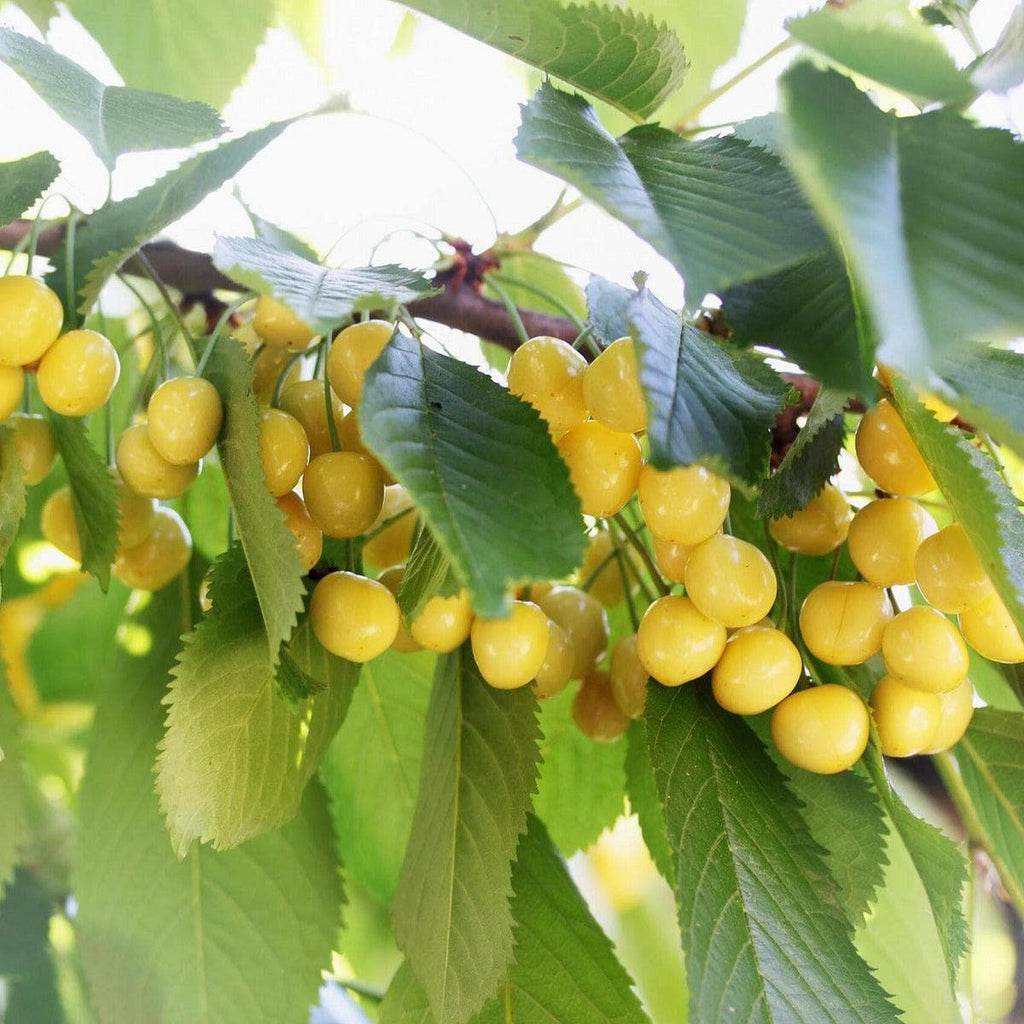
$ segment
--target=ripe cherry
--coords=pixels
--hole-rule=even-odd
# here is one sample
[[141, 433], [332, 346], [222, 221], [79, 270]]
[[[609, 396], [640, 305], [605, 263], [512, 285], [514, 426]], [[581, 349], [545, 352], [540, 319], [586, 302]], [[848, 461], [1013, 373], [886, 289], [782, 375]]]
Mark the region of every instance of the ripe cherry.
[[112, 574], [125, 585], [135, 589], [153, 591], [159, 590], [167, 585], [186, 568], [191, 557], [192, 541], [187, 527], [179, 515], [170, 508], [160, 507], [155, 510], [155, 523], [147, 537], [135, 546], [118, 550], [112, 569]]
[[586, 369], [583, 379], [583, 401], [594, 419], [613, 430], [634, 433], [645, 429], [647, 425], [647, 412], [645, 398], [640, 384], [633, 340], [624, 336], [611, 343]]
[[352, 452], [330, 452], [312, 459], [303, 476], [303, 492], [310, 515], [326, 536], [344, 539], [359, 536], [370, 528], [381, 512], [385, 491], [383, 475], [378, 463], [370, 457]]
[[176, 466], [169, 463], [157, 452], [150, 439], [148, 424], [143, 423], [131, 426], [124, 432], [118, 442], [116, 450], [116, 462], [118, 470], [125, 483], [138, 494], [163, 500], [169, 500], [182, 494], [196, 478], [200, 467], [198, 463], [184, 466]]
[[589, 738], [597, 742], [612, 742], [624, 734], [628, 728], [630, 719], [618, 706], [609, 683], [609, 673], [595, 669], [584, 676], [572, 703], [572, 714], [577, 727]]
[[751, 625], [766, 616], [773, 606], [777, 591], [777, 581], [773, 568], [765, 555], [753, 544], [728, 535], [721, 534], [712, 536], [695, 547], [689, 556], [684, 575], [686, 593], [702, 613], [731, 628]]
[[677, 686], [702, 676], [713, 668], [723, 653], [726, 643], [726, 629], [722, 624], [702, 614], [688, 597], [670, 595], [658, 599], [648, 607], [640, 623], [637, 636], [637, 654], [647, 673], [665, 686]]
[[544, 336], [532, 338], [513, 352], [507, 373], [509, 391], [532, 405], [546, 422], [552, 434], [557, 437], [587, 420], [587, 407], [584, 400], [584, 382], [587, 364], [583, 356], [564, 341], [557, 338]]
[[868, 710], [859, 696], [845, 687], [833, 684], [825, 684], [791, 694], [775, 707], [771, 720], [771, 735], [780, 754], [795, 766], [820, 774], [835, 774], [852, 766], [860, 757], [866, 748], [870, 732]]
[[87, 415], [102, 407], [109, 398], [119, 377], [120, 367], [117, 352], [107, 338], [95, 331], [82, 329], [70, 331], [57, 339], [47, 350], [40, 361], [37, 373], [37, 385], [41, 399], [48, 408], [65, 416], [78, 417]]
[[327, 574], [317, 583], [310, 600], [309, 613], [314, 632], [320, 642], [328, 651], [348, 661], [362, 663], [377, 657], [389, 648], [397, 635], [400, 623], [399, 607], [392, 593], [383, 583], [346, 571]]
[[913, 583], [916, 579], [915, 558], [917, 550], [923, 541], [936, 532], [937, 528], [933, 518], [915, 501], [905, 498], [888, 498], [871, 501], [857, 512], [851, 523], [847, 540], [849, 553], [854, 564], [867, 581], [877, 586], [886, 587]]
[[936, 489], [936, 483], [895, 407], [887, 399], [883, 399], [863, 415], [856, 434], [856, 450], [858, 459], [865, 472], [882, 490], [901, 496], [916, 496]]
[[549, 641], [547, 617], [537, 605], [528, 602], [514, 601], [508, 618], [488, 618], [478, 617], [473, 620], [470, 636], [473, 655], [482, 678], [491, 686], [501, 689], [514, 689], [525, 685], [534, 679], [544, 662]]
[[872, 710], [883, 754], [892, 757], [908, 757], [919, 753], [933, 744], [941, 719], [941, 706], [938, 694], [907, 686], [888, 674], [875, 686], [869, 702]]
[[722, 525], [728, 512], [731, 490], [728, 482], [701, 465], [677, 467], [667, 471], [658, 471], [648, 464], [643, 467], [637, 487], [641, 510], [648, 526], [654, 535], [677, 544], [695, 545], [711, 537]]
[[799, 625], [803, 640], [812, 654], [824, 662], [835, 665], [851, 665], [863, 663], [880, 650], [884, 628], [893, 617], [893, 612], [884, 590], [867, 583], [828, 581], [817, 586], [809, 593], [800, 610]]
[[853, 513], [842, 491], [830, 484], [826, 484], [822, 491], [803, 508], [791, 515], [769, 521], [768, 530], [777, 543], [795, 553], [818, 556], [832, 552], [845, 541]]
[[327, 375], [331, 385], [341, 400], [354, 409], [359, 407], [366, 372], [387, 345], [395, 330], [391, 323], [379, 320], [367, 320], [347, 327], [338, 333], [331, 344], [327, 359]]
[[636, 490], [642, 467], [642, 456], [639, 442], [632, 434], [613, 431], [595, 421], [586, 421], [568, 431], [557, 440], [558, 451], [568, 468], [572, 484], [580, 499], [583, 514], [597, 517], [608, 517], [620, 511]]
[[792, 692], [801, 677], [803, 666], [800, 654], [793, 642], [779, 629], [757, 626], [741, 630], [730, 638], [721, 657], [712, 672], [712, 692], [719, 705], [731, 712], [742, 715], [754, 715], [769, 710]]
[[258, 335], [269, 348], [296, 352], [305, 350], [314, 338], [314, 331], [285, 304], [262, 294], [257, 301], [253, 320], [253, 324]]
[[33, 277], [18, 275], [8, 275], [0, 278], [0, 366], [21, 366], [37, 361], [58, 338], [63, 320], [63, 308], [57, 294], [41, 281]]
[[936, 609], [925, 606], [916, 606], [899, 613], [885, 627], [882, 638], [882, 654], [888, 673], [906, 686], [932, 693], [948, 691], [957, 688], [966, 676], [969, 666], [969, 656], [966, 644], [955, 626]]
[[153, 393], [147, 407], [150, 443], [164, 459], [174, 465], [190, 465], [196, 463], [211, 450], [218, 437], [223, 421], [223, 405], [219, 394], [213, 385], [203, 377], [188, 376], [165, 380]]

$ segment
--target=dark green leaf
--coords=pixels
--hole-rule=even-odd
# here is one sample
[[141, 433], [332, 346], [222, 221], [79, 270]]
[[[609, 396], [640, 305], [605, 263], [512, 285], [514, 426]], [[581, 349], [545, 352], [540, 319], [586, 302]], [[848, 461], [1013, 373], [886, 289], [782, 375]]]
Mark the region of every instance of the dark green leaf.
[[874, 351], [871, 339], [862, 338], [849, 278], [841, 258], [830, 248], [776, 274], [731, 287], [722, 294], [723, 310], [737, 342], [776, 348], [826, 385], [849, 395], [874, 396], [872, 374]]
[[962, 525], [1008, 611], [1020, 630], [1024, 631], [1024, 520], [1019, 503], [989, 456], [972, 444], [960, 431], [938, 422], [917, 398], [911, 386], [897, 375], [893, 380], [893, 398], [902, 417], [948, 504], [954, 520]]
[[0, 565], [2, 563], [14, 542], [26, 510], [26, 490], [23, 479], [23, 475], [16, 447], [14, 431], [0, 423]]
[[698, 1021], [729, 1019], [739, 1021], [892, 1022], [896, 1012], [853, 947], [849, 926], [835, 900], [834, 887], [819, 850], [801, 818], [797, 801], [749, 728], [738, 718], [719, 709], [698, 683], [671, 690], [652, 684], [645, 717], [649, 749], [675, 861], [674, 879], [690, 987], [690, 1019]]
[[[816, 209], [846, 256], [881, 339], [879, 358], [915, 374], [923, 374], [938, 350], [966, 339], [993, 340], [1012, 337], [1024, 330], [1024, 199], [1018, 184], [1024, 175], [1024, 147], [1007, 132], [977, 127], [955, 114], [942, 111], [910, 118], [881, 112], [848, 78], [800, 63], [781, 78], [787, 158]], [[970, 182], [970, 200], [965, 203], [964, 184]]]
[[320, 773], [330, 796], [340, 856], [350, 877], [387, 905], [394, 896], [413, 818], [419, 784], [420, 763], [423, 751], [425, 720], [436, 656], [426, 652], [403, 654], [388, 652], [364, 666], [345, 721], [326, 752]]
[[49, 152], [38, 152], [22, 159], [0, 164], [0, 223], [7, 223], [19, 217], [32, 206], [45, 190], [53, 183], [60, 171], [60, 165]]
[[542, 735], [540, 747], [542, 760], [534, 806], [559, 850], [567, 857], [587, 847], [623, 813], [626, 745], [624, 740], [612, 744], [596, 743], [584, 735], [576, 725], [571, 711], [575, 687], [571, 687], [552, 699], [541, 702], [539, 719]]
[[523, 0], [513, 5], [481, 6], [459, 0], [403, 0], [405, 5], [451, 25], [457, 29], [605, 101], [639, 121], [652, 113], [681, 83], [687, 67], [682, 45], [673, 32], [634, 11], [595, 4], [560, 4], [554, 0]]
[[426, 524], [449, 559], [458, 581], [469, 589], [476, 613], [493, 617], [507, 614], [508, 589], [514, 583], [555, 578], [570, 574], [581, 563], [585, 536], [578, 501], [565, 468], [538, 413], [469, 365], [427, 349], [405, 334], [397, 333], [367, 373], [360, 411], [361, 438], [409, 493]]
[[586, 296], [588, 311], [588, 322], [592, 327], [594, 335], [603, 347], [630, 333], [629, 304], [636, 294], [636, 290], [624, 287], [594, 274], [586, 287]]
[[679, 316], [659, 302], [647, 289], [643, 289], [631, 300], [630, 315], [633, 336], [637, 340], [641, 382], [648, 400], [648, 433], [651, 463], [661, 469], [701, 461], [741, 486], [749, 488], [759, 483], [768, 469], [772, 427], [790, 388], [758, 355], [724, 347], [716, 339], [688, 325], [682, 326]]
[[657, 791], [643, 724], [638, 722], [631, 724], [628, 734], [628, 744], [625, 764], [627, 792], [630, 808], [637, 816], [645, 843], [662, 877], [669, 881], [675, 877], [672, 849], [669, 843], [664, 815]]
[[332, 656], [316, 640], [307, 622], [292, 638], [290, 652], [300, 670], [325, 684], [323, 692], [308, 702], [304, 714], [298, 715], [278, 697], [275, 671], [258, 602], [242, 552], [236, 544], [213, 568], [210, 590], [212, 608], [185, 638], [164, 703], [168, 706], [166, 728], [157, 763], [156, 787], [175, 851], [184, 858], [195, 840], [212, 841], [216, 849], [227, 849], [286, 824], [298, 811], [304, 790], [345, 715], [359, 668]]
[[64, 1017], [57, 988], [57, 977], [50, 951], [49, 932], [50, 918], [56, 908], [54, 900], [41, 879], [23, 866], [17, 872], [0, 907], [0, 976], [5, 979], [4, 1020], [13, 1024], [58, 1024]]
[[511, 873], [520, 834], [525, 830], [537, 769], [539, 731], [535, 717], [536, 701], [529, 688], [507, 691], [492, 689], [481, 678], [467, 647], [439, 659], [426, 722], [426, 736], [420, 788], [408, 846], [415, 854], [405, 858], [394, 903], [393, 918], [396, 938], [427, 994], [434, 1016], [447, 1024], [462, 1024], [494, 994], [512, 957]]
[[[474, 1024], [602, 1024], [641, 1024], [648, 1020], [631, 988], [631, 979], [616, 959], [611, 944], [590, 913], [541, 824], [532, 814], [519, 844], [512, 876], [515, 958], [496, 996], [473, 1020]], [[433, 1024], [424, 991], [418, 984], [408, 964], [401, 966], [381, 1007], [380, 1024]]]
[[377, 311], [410, 301], [431, 290], [430, 283], [419, 274], [394, 265], [348, 269], [327, 268], [319, 263], [278, 247], [260, 238], [219, 237], [213, 255], [214, 264], [228, 276], [253, 290], [270, 295], [284, 303], [318, 333], [326, 333], [357, 312]]
[[1024, 457], [1024, 355], [1011, 351], [973, 345], [950, 352], [935, 368], [937, 373], [956, 393], [956, 397], [950, 399], [967, 420], [991, 433], [1001, 445], [1006, 445]]
[[420, 530], [410, 553], [398, 593], [399, 606], [407, 621], [412, 621], [419, 613], [427, 601], [434, 595], [450, 596], [458, 592], [459, 588], [453, 574], [450, 561], [428, 527]]
[[205, 375], [218, 390], [224, 406], [224, 423], [218, 444], [220, 459], [235, 518], [235, 529], [243, 549], [266, 629], [271, 663], [275, 662], [280, 644], [287, 640], [302, 609], [305, 592], [302, 567], [293, 536], [284, 524], [284, 517], [264, 484], [259, 438], [259, 413], [252, 392], [252, 367], [241, 345], [231, 337], [222, 337], [217, 343], [207, 364]]
[[54, 257], [51, 278], [67, 309], [85, 313], [91, 308], [105, 283], [141, 244], [194, 208], [197, 203], [232, 177], [262, 149], [281, 134], [295, 119], [272, 124], [221, 144], [215, 148], [190, 158], [133, 197], [104, 205], [77, 228], [74, 258], [74, 288], [64, 288], [67, 275], [66, 256], [63, 250]]
[[[143, 1021], [182, 1024], [269, 1021], [304, 1024], [329, 960], [338, 922], [341, 893], [326, 801], [320, 785], [309, 786], [293, 823], [224, 854], [194, 846], [183, 861], [175, 859], [153, 791], [152, 766], [161, 734], [163, 681], [173, 663], [178, 641], [166, 623], [181, 620], [180, 593], [172, 588], [157, 594], [139, 623], [153, 632], [153, 648], [142, 658], [120, 653], [109, 668], [106, 690], [98, 705], [88, 766], [80, 794], [80, 824], [72, 884], [79, 907], [75, 930], [97, 1015], [108, 1024], [138, 1024]], [[274, 764], [257, 766], [272, 773], [280, 770]]]
[[838, 471], [838, 456], [843, 447], [845, 431], [843, 413], [847, 398], [837, 392], [824, 388], [819, 393], [803, 427], [775, 473], [764, 482], [758, 501], [758, 512], [761, 517], [774, 519], [790, 515], [803, 508], [821, 491], [832, 475]]
[[525, 108], [516, 141], [519, 158], [566, 180], [634, 230], [674, 264], [686, 280], [687, 294], [695, 304], [708, 292], [718, 291], [736, 282], [756, 278], [795, 263], [824, 248], [825, 238], [793, 179], [774, 155], [740, 140], [726, 137], [690, 142], [670, 131], [652, 126], [639, 127], [618, 139], [609, 134], [583, 99], [545, 84]]
[[834, 62], [890, 88], [922, 101], [929, 100], [956, 103], [971, 99], [974, 90], [968, 77], [959, 70], [938, 34], [922, 22], [905, 0], [859, 0], [855, 4], [840, 6], [827, 5], [787, 22], [786, 26], [793, 36]]
[[163, 90], [172, 82], [175, 94], [190, 100], [200, 100], [220, 109], [244, 76], [274, 16], [274, 0], [219, 0], [213, 5], [200, 0], [154, 0], [150, 3], [121, 5], [102, 0], [74, 0], [74, 15], [102, 47], [127, 84], [136, 88]]
[[52, 109], [86, 139], [101, 160], [111, 169], [122, 153], [188, 146], [220, 134], [224, 125], [215, 111], [202, 103], [189, 103], [161, 93], [105, 85], [82, 67], [48, 46], [8, 29], [0, 29], [0, 57], [28, 82]]
[[0, 657], [0, 896], [12, 876], [18, 856], [18, 849], [24, 838], [26, 826], [22, 793], [22, 768], [20, 756], [19, 726], [18, 717], [10, 698], [6, 677], [4, 659]]
[[1018, 2], [995, 45], [971, 67], [971, 80], [979, 89], [1005, 93], [1024, 80], [1024, 4]]
[[82, 568], [96, 577], [103, 589], [107, 589], [117, 544], [118, 524], [118, 505], [112, 472], [89, 442], [83, 420], [50, 413], [50, 419], [57, 444], [58, 453], [67, 473], [81, 549]]
[[1002, 884], [1012, 893], [1016, 907], [1024, 907], [1024, 767], [1020, 754], [1024, 747], [1024, 714], [982, 707], [976, 711], [966, 734], [954, 750], [962, 781], [983, 832], [979, 838], [995, 861]]

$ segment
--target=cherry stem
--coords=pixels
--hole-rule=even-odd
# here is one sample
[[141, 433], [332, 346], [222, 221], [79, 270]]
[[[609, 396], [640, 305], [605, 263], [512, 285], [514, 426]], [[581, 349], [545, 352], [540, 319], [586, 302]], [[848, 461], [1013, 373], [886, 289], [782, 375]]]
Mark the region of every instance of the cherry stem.
[[507, 285], [525, 290], [537, 296], [552, 305], [568, 319], [572, 321], [581, 332], [584, 330], [585, 324], [573, 310], [563, 301], [551, 292], [528, 281], [497, 271], [490, 271], [485, 275], [484, 280], [489, 285], [496, 281], [502, 285]]
[[136, 258], [162, 297], [171, 315], [175, 321], [190, 351], [194, 365], [198, 364], [198, 357], [194, 339], [184, 322], [177, 304], [174, 300], [165, 284], [153, 267], [144, 250], [140, 248], [136, 254]]
[[[331, 450], [335, 452], [341, 450], [337, 427], [334, 416], [334, 409], [332, 399], [332, 391], [328, 377], [325, 371], [323, 382], [327, 425], [330, 438]], [[329, 344], [329, 337], [325, 340], [325, 344]]]
[[171, 374], [169, 350], [160, 323], [152, 306], [143, 296], [137, 287], [124, 275], [118, 275], [121, 282], [129, 289], [146, 312], [150, 321], [150, 329], [161, 354], [161, 361], [163, 365], [162, 380], [169, 379]]
[[504, 306], [511, 321], [520, 344], [526, 344], [530, 339], [529, 333], [527, 332], [518, 309], [515, 305], [506, 291], [496, 282], [490, 279], [489, 283], [492, 289], [498, 296]]
[[668, 587], [657, 568], [646, 546], [636, 532], [629, 524], [624, 515], [620, 511], [611, 518], [623, 532], [630, 545], [637, 551], [651, 576], [651, 580], [660, 596], [667, 596], [670, 591]]
[[195, 369], [196, 376], [202, 376], [214, 349], [230, 319], [239, 308], [254, 297], [254, 293], [250, 292], [240, 297], [224, 309], [212, 333], [211, 338], [205, 349]]

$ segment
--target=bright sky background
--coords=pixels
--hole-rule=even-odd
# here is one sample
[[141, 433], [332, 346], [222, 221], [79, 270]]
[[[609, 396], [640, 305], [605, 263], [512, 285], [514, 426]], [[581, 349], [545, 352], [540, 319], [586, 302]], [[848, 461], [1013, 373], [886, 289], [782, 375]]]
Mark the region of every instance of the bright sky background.
[[[330, 115], [298, 124], [263, 152], [237, 179], [242, 193], [255, 211], [304, 237], [336, 265], [365, 265], [374, 244], [390, 231], [407, 229], [463, 235], [479, 249], [487, 246], [498, 229], [513, 230], [531, 221], [553, 201], [560, 189], [558, 181], [515, 160], [512, 141], [519, 119], [519, 107], [537, 81], [524, 66], [426, 18], [419, 19], [412, 39], [396, 56], [392, 49], [405, 9], [386, 0], [324, 0], [323, 50], [329, 63], [318, 66], [286, 31], [271, 30], [248, 77], [224, 112], [230, 127], [242, 130], [312, 108], [336, 93], [349, 93], [353, 108], [365, 114]], [[94, 208], [106, 196], [106, 172], [81, 138], [58, 119], [21, 78], [0, 64], [0, 160], [13, 159], [45, 147], [54, 150], [65, 168], [56, 188], [84, 210]], [[650, 272], [652, 289], [670, 303], [682, 304], [682, 286], [677, 274], [644, 243], [600, 211], [586, 207], [546, 233], [540, 247], [553, 256], [624, 283], [637, 268]], [[784, 39], [783, 19], [809, 8], [805, 0], [752, 0], [740, 52], [715, 78], [718, 84]], [[226, 188], [203, 203], [169, 233], [185, 245], [209, 250], [216, 234], [251, 233], [245, 214]], [[775, 107], [774, 79], [796, 51], [778, 57], [705, 111], [704, 123], [712, 124], [764, 113]], [[120, 80], [100, 50], [68, 15], [53, 23], [48, 41], [108, 83]], [[115, 196], [130, 195], [182, 155], [162, 153], [122, 157], [115, 174]], [[985, 97], [974, 113], [991, 124], [1024, 124], [1024, 89], [1008, 97]], [[434, 259], [433, 249], [403, 233], [378, 253], [377, 259], [424, 267]], [[991, 45], [1011, 8], [1012, 0], [979, 0], [973, 17], [982, 45]], [[37, 37], [33, 25], [13, 7], [0, 5], [0, 22]], [[970, 55], [962, 48], [957, 57], [965, 63]], [[56, 202], [47, 215], [62, 212]]]

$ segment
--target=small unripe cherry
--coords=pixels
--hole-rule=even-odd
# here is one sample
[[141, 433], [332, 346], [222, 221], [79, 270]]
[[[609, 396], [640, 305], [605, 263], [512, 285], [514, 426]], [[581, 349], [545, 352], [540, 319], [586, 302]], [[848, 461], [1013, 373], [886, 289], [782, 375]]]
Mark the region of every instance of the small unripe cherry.
[[971, 721], [974, 710], [973, 700], [974, 692], [970, 681], [966, 680], [954, 690], [935, 695], [940, 705], [940, 719], [937, 729], [928, 746], [921, 750], [921, 754], [934, 754], [944, 752], [957, 743], [964, 735]]
[[894, 614], [884, 590], [867, 583], [857, 582], [826, 581], [813, 589], [806, 598], [800, 610], [799, 625], [803, 639], [811, 653], [825, 663], [836, 665], [853, 665], [865, 662], [881, 649], [883, 631]]
[[613, 649], [610, 661], [609, 674], [609, 685], [616, 704], [623, 715], [630, 719], [638, 719], [643, 716], [649, 680], [649, 676], [641, 661], [637, 650], [638, 640], [636, 634], [631, 634], [622, 638]]
[[164, 459], [174, 465], [188, 465], [196, 463], [210, 451], [217, 440], [223, 421], [223, 405], [219, 394], [213, 384], [201, 377], [189, 376], [165, 380], [153, 393], [147, 407], [150, 443]]
[[156, 451], [149, 437], [148, 424], [142, 423], [129, 426], [119, 439], [116, 450], [116, 462], [118, 470], [125, 483], [138, 494], [167, 501], [182, 494], [195, 480], [200, 470], [199, 463], [183, 466], [176, 466], [169, 463]]
[[994, 590], [989, 596], [960, 614], [959, 619], [963, 636], [973, 649], [987, 659], [998, 663], [1017, 664], [1024, 662], [1024, 641], [1018, 628], [998, 594]]
[[629, 337], [622, 337], [611, 343], [587, 368], [583, 378], [583, 395], [585, 404], [594, 419], [613, 430], [634, 433], [647, 427], [647, 412], [645, 398], [640, 384], [633, 340]]
[[876, 685], [869, 700], [878, 733], [882, 754], [892, 757], [907, 757], [915, 755], [932, 745], [941, 720], [941, 706], [938, 694], [907, 686], [887, 674]]
[[528, 602], [513, 601], [510, 615], [506, 618], [490, 618], [476, 617], [473, 622], [470, 635], [472, 650], [480, 675], [491, 686], [501, 689], [514, 689], [525, 685], [534, 679], [543, 664], [549, 641], [547, 617], [538, 606]]
[[0, 365], [0, 422], [10, 416], [20, 405], [24, 394], [25, 378], [23, 369], [19, 366], [10, 366]]
[[40, 361], [37, 373], [37, 385], [41, 399], [48, 408], [62, 415], [73, 417], [85, 416], [102, 407], [109, 398], [119, 377], [120, 366], [117, 352], [107, 338], [95, 331], [81, 329], [67, 332], [55, 341], [47, 350]]
[[253, 321], [253, 325], [261, 340], [270, 348], [295, 352], [306, 350], [315, 335], [313, 329], [299, 317], [285, 304], [262, 294], [257, 301]]
[[355, 410], [359, 406], [366, 372], [384, 349], [395, 331], [394, 324], [379, 320], [368, 320], [353, 324], [339, 332], [332, 341], [327, 358], [327, 375], [331, 385], [342, 401]]
[[695, 465], [660, 471], [648, 464], [643, 467], [637, 486], [640, 507], [646, 523], [654, 535], [677, 544], [695, 545], [714, 535], [722, 525], [728, 512], [731, 492], [729, 483], [703, 466]]
[[580, 499], [583, 514], [596, 517], [608, 517], [620, 511], [636, 490], [642, 466], [642, 455], [639, 442], [632, 434], [613, 431], [595, 421], [587, 421], [576, 426], [560, 437], [556, 444], [559, 454], [568, 467], [572, 485]]
[[549, 641], [544, 660], [534, 679], [533, 688], [538, 700], [548, 699], [563, 691], [571, 678], [574, 659], [574, 648], [565, 630], [552, 619], [548, 618]]
[[63, 321], [63, 308], [57, 294], [40, 280], [29, 276], [11, 274], [0, 278], [0, 366], [20, 366], [32, 363], [39, 359], [58, 337]]
[[353, 452], [330, 452], [312, 459], [303, 476], [303, 493], [310, 515], [326, 536], [342, 539], [353, 538], [366, 532], [376, 520], [382, 508], [385, 490], [382, 472], [378, 463], [370, 457]]
[[799, 651], [790, 639], [778, 629], [758, 626], [742, 629], [730, 638], [721, 657], [712, 671], [712, 692], [720, 706], [733, 713], [743, 715], [757, 715], [772, 708], [793, 691], [801, 677], [803, 666]]
[[847, 539], [849, 553], [854, 564], [867, 581], [877, 586], [886, 587], [913, 583], [916, 579], [915, 555], [922, 542], [935, 533], [937, 528], [933, 518], [915, 501], [905, 498], [888, 498], [872, 501], [859, 510], [853, 518]]
[[191, 557], [192, 547], [191, 535], [181, 517], [169, 507], [159, 507], [155, 513], [155, 523], [149, 535], [141, 542], [133, 547], [118, 549], [111, 573], [121, 582], [134, 589], [156, 591], [167, 585], [186, 568]]
[[846, 540], [853, 512], [843, 493], [831, 484], [827, 485], [803, 508], [792, 514], [768, 522], [769, 532], [775, 541], [790, 551], [811, 556], [819, 556], [832, 552]]
[[992, 583], [980, 559], [977, 555], [963, 527], [956, 522], [921, 541], [915, 556], [915, 573], [919, 589], [930, 605], [948, 614], [962, 613], [986, 599], [994, 592]]
[[309, 613], [315, 636], [328, 651], [351, 662], [364, 663], [380, 655], [389, 648], [397, 635], [401, 619], [397, 600], [383, 583], [346, 571], [338, 571], [323, 577], [314, 588], [310, 601]]
[[777, 580], [770, 562], [755, 545], [732, 536], [722, 534], [713, 536], [696, 546], [689, 556], [684, 575], [686, 593], [702, 613], [731, 628], [751, 625], [765, 617], [774, 604], [777, 591]]
[[677, 686], [700, 677], [711, 670], [723, 653], [726, 643], [726, 629], [722, 624], [702, 614], [688, 597], [670, 595], [658, 599], [649, 606], [640, 623], [637, 635], [637, 654], [648, 674], [665, 686]]
[[895, 407], [887, 399], [883, 399], [864, 414], [856, 432], [856, 450], [858, 459], [864, 471], [883, 491], [902, 496], [916, 496], [936, 489], [936, 483]]
[[573, 648], [574, 656], [571, 678], [579, 678], [593, 667], [606, 651], [609, 632], [608, 617], [603, 605], [591, 594], [571, 586], [555, 586], [539, 600], [539, 604], [544, 613], [564, 629]]
[[936, 609], [925, 606], [916, 606], [899, 613], [885, 627], [882, 638], [882, 653], [887, 672], [906, 686], [932, 693], [948, 691], [957, 688], [966, 676], [969, 666], [969, 656], [966, 645], [957, 628]]
[[622, 712], [615, 700], [610, 686], [608, 672], [594, 669], [585, 675], [573, 700], [572, 714], [577, 727], [589, 738], [597, 742], [612, 742], [624, 734], [629, 726], [630, 718]]
[[[332, 451], [332, 443], [327, 415], [325, 393], [326, 383], [321, 380], [305, 380], [287, 384], [281, 391], [278, 403], [278, 407], [296, 418], [302, 425], [309, 443], [311, 458]], [[339, 447], [346, 447], [340, 440], [342, 426], [346, 413], [344, 405], [332, 390], [330, 394], [333, 419], [339, 438]]]
[[262, 413], [259, 428], [260, 456], [267, 488], [274, 497], [279, 497], [294, 489], [306, 468], [309, 457], [308, 441], [301, 425], [294, 417], [279, 409], [268, 409]]
[[428, 599], [419, 613], [409, 624], [409, 631], [414, 640], [423, 648], [438, 653], [447, 653], [453, 651], [468, 639], [474, 618], [468, 590], [463, 589], [457, 595], [447, 596], [436, 595]]
[[306, 571], [312, 569], [320, 559], [323, 546], [323, 534], [310, 515], [301, 497], [296, 492], [290, 492], [277, 498], [276, 505], [285, 516], [285, 525], [294, 537], [301, 564]]
[[845, 687], [833, 684], [825, 684], [791, 694], [775, 707], [771, 720], [771, 732], [776, 748], [785, 759], [796, 766], [820, 774], [835, 774], [852, 766], [865, 751], [870, 734], [869, 715], [865, 704], [857, 694]]
[[56, 459], [56, 441], [49, 421], [39, 414], [13, 413], [5, 425], [14, 430], [14, 445], [21, 468], [25, 485], [32, 486], [42, 481], [49, 473], [53, 467]]
[[547, 424], [552, 435], [559, 436], [587, 419], [587, 407], [584, 400], [584, 382], [587, 364], [583, 356], [565, 341], [553, 337], [542, 336], [531, 339], [517, 348], [513, 353], [507, 370], [508, 390], [534, 407]]

